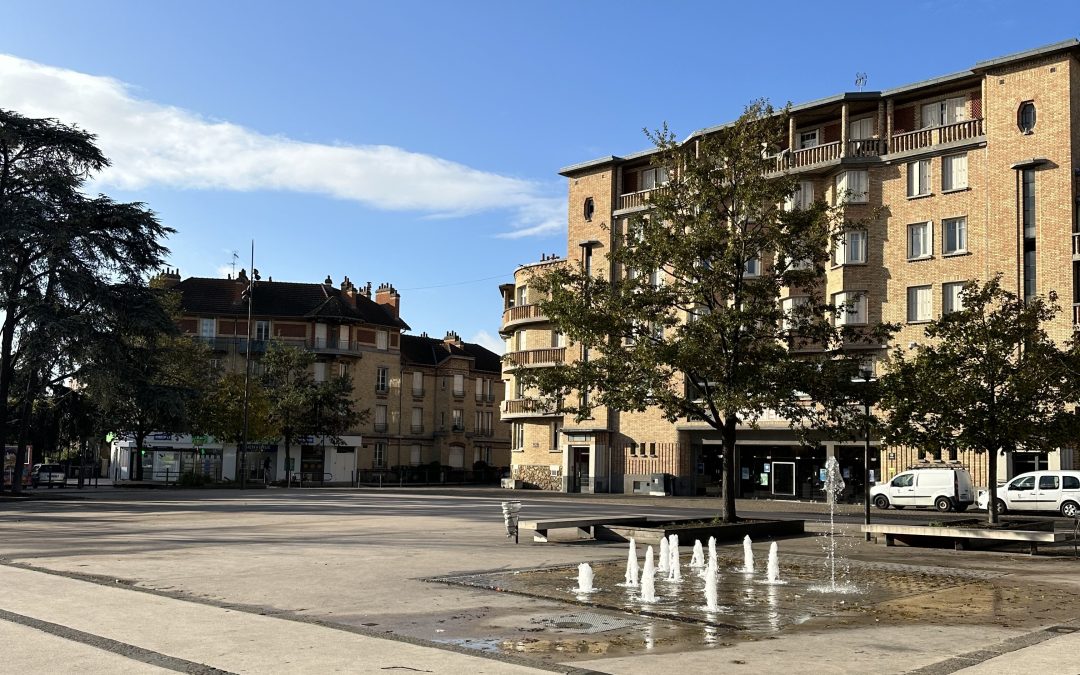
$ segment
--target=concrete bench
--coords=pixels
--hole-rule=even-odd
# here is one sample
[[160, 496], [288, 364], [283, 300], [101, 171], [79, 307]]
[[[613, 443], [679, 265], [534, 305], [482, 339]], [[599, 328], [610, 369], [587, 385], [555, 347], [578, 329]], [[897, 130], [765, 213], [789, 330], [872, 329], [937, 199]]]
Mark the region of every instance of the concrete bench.
[[601, 517], [539, 521], [521, 521], [520, 528], [534, 530], [533, 542], [548, 542], [548, 531], [559, 529], [577, 529], [580, 533], [590, 536], [595, 536], [594, 526], [600, 525], [621, 524], [640, 522], [647, 517], [639, 515], [632, 516], [610, 517]]
[[1026, 545], [1031, 555], [1037, 554], [1039, 544], [1053, 544], [1072, 540], [1072, 533], [1047, 530], [1021, 530], [957, 527], [935, 527], [912, 525], [884, 524], [861, 525], [863, 531], [872, 535], [879, 541], [883, 539], [884, 546], [894, 546], [897, 538], [903, 539], [907, 537], [930, 537], [953, 540], [955, 550], [964, 550], [969, 543], [976, 541], [998, 541], [1004, 543], [1014, 543]]

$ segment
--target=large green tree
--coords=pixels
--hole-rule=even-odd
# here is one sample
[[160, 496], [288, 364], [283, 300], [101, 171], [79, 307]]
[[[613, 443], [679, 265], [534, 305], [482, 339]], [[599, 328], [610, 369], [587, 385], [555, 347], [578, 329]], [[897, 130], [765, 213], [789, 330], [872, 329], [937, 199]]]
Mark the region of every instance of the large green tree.
[[[160, 241], [169, 233], [143, 205], [117, 203], [104, 196], [88, 196], [81, 191], [86, 180], [109, 163], [94, 144], [94, 135], [50, 119], [32, 119], [0, 108], [0, 252], [0, 312], [4, 318], [0, 331], [0, 447], [12, 439], [13, 421], [19, 429], [20, 442], [24, 440], [32, 400], [46, 393], [50, 385], [79, 372], [92, 342], [114, 338], [94, 323], [98, 316], [122, 309], [130, 297], [121, 290], [143, 287], [148, 273], [160, 266], [167, 251]], [[22, 470], [22, 453], [17, 454], [14, 489], [18, 490]], [[12, 390], [17, 368], [22, 368], [20, 391]]]
[[[200, 416], [195, 425], [197, 431], [208, 434], [223, 443], [234, 443], [239, 448], [245, 438], [245, 425], [244, 402], [246, 389], [248, 401], [246, 436], [248, 440], [268, 441], [277, 437], [277, 429], [270, 419], [270, 403], [267, 391], [258, 378], [251, 378], [249, 386], [245, 386], [244, 373], [227, 372], [215, 381], [205, 396]], [[237, 480], [241, 480], [245, 468], [237, 457]]]
[[845, 351], [851, 346], [881, 339], [876, 330], [835, 326], [834, 315], [852, 310], [853, 306], [832, 307], [823, 298], [822, 275], [834, 244], [845, 227], [843, 207], [830, 207], [820, 200], [804, 208], [785, 207], [797, 188], [796, 176], [776, 172], [776, 161], [766, 150], [780, 147], [787, 131], [787, 113], [757, 101], [730, 127], [680, 143], [666, 128], [650, 135], [656, 146], [653, 164], [666, 170], [671, 182], [648, 196], [648, 209], [630, 219], [626, 230], [612, 232], [615, 244], [601, 273], [566, 264], [530, 282], [550, 297], [539, 302], [543, 313], [588, 356], [557, 368], [528, 370], [521, 375], [527, 384], [538, 388], [549, 405], [583, 419], [598, 405], [629, 412], [655, 408], [669, 421], [688, 418], [704, 421], [723, 437], [722, 516], [726, 522], [736, 521], [734, 451], [739, 425], [752, 425], [768, 411], [776, 411], [801, 432], [827, 425], [842, 427], [855, 408], [848, 404], [858, 357]]
[[[989, 488], [997, 487], [997, 457], [1018, 450], [1052, 450], [1075, 441], [1078, 425], [1074, 407], [1077, 401], [1076, 344], [1060, 345], [1050, 338], [1045, 327], [1060, 311], [1055, 295], [1023, 299], [1002, 287], [1000, 274], [986, 283], [970, 282], [961, 291], [962, 309], [945, 314], [925, 327], [926, 342], [918, 344], [911, 352], [896, 350], [887, 364], [888, 372], [880, 379], [883, 440], [927, 450], [970, 450], [987, 455]], [[998, 522], [997, 509], [989, 508], [989, 523]]]

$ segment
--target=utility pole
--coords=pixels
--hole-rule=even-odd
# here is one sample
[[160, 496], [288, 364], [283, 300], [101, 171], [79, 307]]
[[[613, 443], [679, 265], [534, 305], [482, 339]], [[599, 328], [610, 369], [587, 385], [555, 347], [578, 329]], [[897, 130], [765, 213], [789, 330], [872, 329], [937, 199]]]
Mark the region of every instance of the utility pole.
[[244, 292], [247, 297], [247, 337], [245, 347], [245, 382], [243, 408], [243, 421], [242, 442], [238, 460], [238, 466], [240, 473], [241, 488], [246, 488], [246, 455], [248, 440], [249, 414], [250, 381], [251, 377], [252, 329], [252, 300], [256, 274], [254, 266], [254, 240], [251, 240], [251, 273], [248, 281], [248, 285]]
[[[866, 368], [861, 374], [864, 381], [864, 394], [863, 398], [864, 408], [864, 431], [865, 435], [864, 444], [864, 474], [863, 478], [864, 494], [864, 525], [869, 527], [870, 521], [870, 477], [871, 429], [870, 404], [871, 393], [872, 371]], [[871, 541], [871, 535], [867, 527], [865, 531], [865, 541]]]

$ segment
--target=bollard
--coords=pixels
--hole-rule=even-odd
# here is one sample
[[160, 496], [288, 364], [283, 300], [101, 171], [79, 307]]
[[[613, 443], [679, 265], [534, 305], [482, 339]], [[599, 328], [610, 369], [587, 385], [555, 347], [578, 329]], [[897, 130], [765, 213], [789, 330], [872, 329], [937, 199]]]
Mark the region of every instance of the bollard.
[[505, 526], [507, 534], [507, 538], [513, 538], [516, 545], [518, 542], [518, 527], [519, 513], [521, 509], [521, 501], [505, 501], [501, 503]]

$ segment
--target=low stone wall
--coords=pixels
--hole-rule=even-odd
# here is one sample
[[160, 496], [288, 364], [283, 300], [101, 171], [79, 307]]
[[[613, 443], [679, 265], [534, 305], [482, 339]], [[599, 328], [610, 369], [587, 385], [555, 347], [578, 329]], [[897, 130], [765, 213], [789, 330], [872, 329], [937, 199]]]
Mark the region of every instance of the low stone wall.
[[520, 480], [525, 488], [553, 491], [562, 491], [561, 471], [553, 475], [550, 465], [513, 465], [512, 470], [512, 479]]

